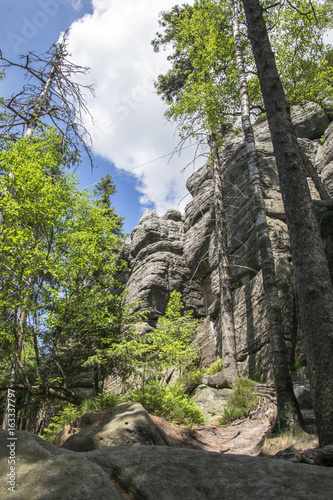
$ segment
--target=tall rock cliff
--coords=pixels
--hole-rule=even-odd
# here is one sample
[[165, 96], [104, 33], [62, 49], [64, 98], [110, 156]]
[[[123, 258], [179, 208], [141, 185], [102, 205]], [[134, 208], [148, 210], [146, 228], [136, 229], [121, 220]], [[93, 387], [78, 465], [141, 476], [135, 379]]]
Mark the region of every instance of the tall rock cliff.
[[[184, 216], [174, 210], [169, 210], [162, 218], [153, 212], [145, 213], [138, 225], [133, 230], [124, 254], [132, 271], [126, 285], [128, 292], [128, 301], [142, 301], [141, 307], [150, 310], [150, 320], [154, 321], [164, 313], [171, 291], [176, 290], [181, 291], [186, 308], [192, 308], [196, 316], [204, 318], [203, 327], [197, 339], [197, 343], [202, 355], [202, 364], [207, 365], [221, 355], [221, 344], [223, 325], [220, 313], [217, 238], [221, 237], [215, 229], [214, 191], [212, 167], [205, 165], [188, 178], [187, 188], [194, 199], [186, 206]], [[265, 380], [272, 379], [271, 362], [266, 307], [263, 291], [261, 268], [247, 167], [245, 143], [241, 134], [232, 136], [226, 141], [221, 154], [224, 169], [222, 179], [233, 294], [233, 300], [237, 351], [240, 373], [245, 376], [261, 371]], [[277, 171], [267, 121], [255, 126], [255, 135], [260, 167], [261, 179], [275, 261], [285, 334], [291, 362], [304, 357], [297, 311], [288, 233], [280, 191]], [[333, 125], [326, 114], [317, 105], [309, 104], [302, 108], [298, 106], [293, 109], [293, 119], [302, 149], [314, 165], [326, 188], [333, 197]], [[333, 202], [329, 201], [314, 201], [328, 257], [333, 271]], [[314, 200], [319, 200], [319, 196], [310, 178], [309, 183]]]
[[155, 212], [146, 212], [132, 232], [130, 242], [127, 246], [124, 255], [129, 264], [131, 271], [127, 284], [128, 295], [127, 299], [129, 303], [137, 301], [141, 302], [140, 308], [150, 310], [149, 320], [153, 321], [164, 314], [171, 293], [174, 289], [182, 293], [186, 307], [194, 310], [196, 316], [204, 316], [203, 302], [200, 290], [200, 280], [193, 279], [184, 259], [184, 222], [182, 214], [175, 210], [169, 210], [163, 217], [159, 217]]

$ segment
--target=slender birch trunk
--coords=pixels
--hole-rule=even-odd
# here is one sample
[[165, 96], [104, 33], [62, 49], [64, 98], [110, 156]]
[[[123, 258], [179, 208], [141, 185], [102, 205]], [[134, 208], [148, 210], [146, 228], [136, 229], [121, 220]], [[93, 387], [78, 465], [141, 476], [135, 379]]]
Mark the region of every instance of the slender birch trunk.
[[239, 31], [238, 2], [233, 0], [232, 4], [233, 10], [233, 32], [237, 67], [240, 85], [242, 126], [245, 137], [249, 176], [252, 192], [253, 207], [256, 223], [256, 229], [261, 259], [264, 292], [265, 296], [271, 349], [277, 401], [277, 416], [274, 428], [278, 430], [298, 430], [302, 423], [302, 418], [297, 401], [293, 392], [293, 386], [289, 371], [287, 350], [285, 344], [284, 333], [280, 302], [276, 280], [275, 263], [271, 243], [263, 193], [261, 186], [260, 173], [253, 131], [250, 118], [250, 108], [247, 83], [240, 38]]
[[306, 355], [320, 446], [333, 445], [333, 289], [322, 240], [314, 212], [306, 178], [304, 174], [304, 163], [291, 118], [290, 107], [286, 99], [276, 66], [259, 0], [243, 0], [249, 33], [256, 64], [273, 144], [288, 227], [302, 329], [305, 341]]

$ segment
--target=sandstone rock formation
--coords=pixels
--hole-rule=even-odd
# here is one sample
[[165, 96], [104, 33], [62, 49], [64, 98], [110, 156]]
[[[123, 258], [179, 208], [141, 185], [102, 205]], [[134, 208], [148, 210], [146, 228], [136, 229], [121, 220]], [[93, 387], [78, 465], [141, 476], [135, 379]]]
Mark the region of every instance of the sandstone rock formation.
[[88, 427], [77, 433], [72, 435], [63, 443], [62, 448], [80, 452], [93, 450], [110, 446], [119, 446], [150, 445], [167, 446], [168, 442], [166, 437], [162, 430], [155, 424], [141, 404], [137, 403], [124, 403], [114, 408], [111, 413], [109, 421], [104, 425], [93, 427]]
[[229, 389], [218, 389], [202, 384], [201, 383], [194, 391], [191, 395], [191, 398], [203, 413], [205, 417], [206, 423], [218, 423], [219, 418], [221, 418], [223, 414], [224, 409], [230, 397], [232, 391]]
[[[184, 216], [172, 209], [162, 218], [153, 213], [146, 213], [132, 233], [127, 255], [132, 272], [126, 286], [129, 292], [128, 300], [142, 300], [142, 307], [150, 310], [152, 320], [164, 312], [171, 291], [175, 289], [181, 291], [187, 308], [193, 308], [196, 315], [205, 317], [203, 329], [197, 340], [202, 356], [203, 367], [208, 365], [221, 355], [221, 333], [223, 326], [220, 312], [217, 240], [218, 235], [215, 230], [215, 216], [212, 168], [206, 164], [187, 179], [187, 188], [194, 199], [186, 206]], [[246, 151], [242, 135], [236, 135], [227, 139], [221, 153], [224, 170], [221, 174], [223, 185], [223, 198], [225, 202], [231, 277], [232, 277], [237, 350], [240, 373], [245, 376], [261, 372], [265, 380], [272, 379], [268, 329], [259, 255], [247, 168]], [[261, 179], [276, 266], [277, 276], [285, 334], [291, 363], [297, 358], [304, 360], [293, 280], [293, 274], [288, 233], [280, 191], [277, 171], [267, 121], [254, 127], [260, 167]], [[316, 104], [310, 103], [303, 107], [299, 106], [293, 107], [292, 116], [303, 152], [313, 163], [327, 190], [333, 195], [333, 124], [329, 124], [329, 118]], [[321, 201], [311, 179], [309, 184], [315, 203], [325, 245], [333, 276], [333, 201]]]
[[74, 498], [80, 500], [120, 500], [128, 497], [125, 492], [129, 492], [133, 498], [148, 500], [219, 500], [223, 498], [231, 498], [235, 500], [268, 500], [277, 498], [311, 500], [327, 500], [333, 488], [333, 469], [278, 460], [236, 455], [230, 455], [194, 450], [181, 450], [162, 446], [109, 447], [89, 452], [80, 453], [58, 448], [35, 435], [21, 430], [16, 433], [17, 440], [16, 453], [16, 491], [8, 492], [7, 478], [8, 470], [8, 433], [0, 430], [0, 478], [1, 498], [10, 498], [14, 500], [70, 500]]
[[163, 217], [159, 217], [155, 212], [145, 214], [132, 232], [130, 245], [126, 256], [131, 272], [127, 285], [129, 303], [139, 301], [142, 309], [150, 309], [150, 319], [153, 320], [164, 314], [171, 293], [174, 289], [182, 292], [186, 308], [192, 308], [197, 316], [203, 315], [202, 300], [200, 292], [200, 284], [199, 280], [193, 280], [184, 260], [183, 253], [183, 247], [184, 225], [182, 215], [177, 210], [169, 210]]

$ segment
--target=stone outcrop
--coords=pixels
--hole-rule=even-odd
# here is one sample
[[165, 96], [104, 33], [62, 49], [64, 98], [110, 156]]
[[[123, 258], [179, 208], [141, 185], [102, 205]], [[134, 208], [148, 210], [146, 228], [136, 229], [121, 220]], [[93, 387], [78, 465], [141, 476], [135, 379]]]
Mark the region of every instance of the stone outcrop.
[[202, 298], [200, 291], [200, 281], [192, 279], [191, 273], [184, 260], [183, 253], [184, 224], [182, 215], [177, 210], [169, 210], [163, 217], [159, 217], [155, 212], [145, 214], [141, 219], [138, 225], [132, 230], [131, 241], [125, 256], [131, 269], [131, 273], [126, 286], [128, 291], [128, 302], [140, 302], [140, 309], [149, 309], [151, 321], [164, 314], [171, 292], [176, 289], [183, 294], [185, 306], [194, 310], [196, 316], [203, 316]]
[[[217, 239], [218, 235], [215, 230], [215, 216], [212, 167], [205, 165], [188, 178], [187, 187], [193, 199], [186, 207], [184, 216], [172, 209], [162, 218], [153, 213], [146, 213], [132, 233], [128, 260], [133, 273], [127, 283], [129, 301], [140, 299], [151, 312], [151, 318], [155, 319], [164, 312], [171, 291], [175, 289], [181, 291], [187, 308], [192, 308], [197, 316], [204, 316], [205, 320], [197, 344], [202, 354], [202, 365], [207, 366], [221, 355], [221, 333], [223, 326], [220, 311]], [[240, 373], [244, 376], [261, 372], [265, 380], [272, 379], [268, 327], [261, 271], [261, 265], [252, 205], [252, 197], [248, 174], [245, 145], [242, 134], [227, 139], [220, 153], [224, 170], [221, 174], [222, 178], [233, 293], [237, 351]], [[276, 268], [285, 335], [291, 362], [297, 357], [303, 362], [304, 358], [295, 297], [292, 263], [287, 228], [272, 144], [267, 122], [262, 122], [254, 127], [262, 185]], [[303, 152], [310, 159], [327, 190], [333, 196], [333, 123], [329, 124], [329, 118], [316, 104], [310, 103], [305, 106], [295, 106], [291, 113]], [[315, 206], [333, 277], [333, 201], [321, 201], [310, 177], [309, 184]]]
[[221, 418], [226, 405], [230, 397], [232, 391], [229, 389], [218, 389], [202, 384], [195, 389], [191, 395], [191, 398], [203, 413], [207, 422], [212, 425], [214, 423], [218, 423], [219, 418]]
[[168, 446], [168, 440], [164, 433], [153, 421], [147, 412], [140, 403], [125, 403], [115, 407], [112, 411], [108, 422], [100, 426], [92, 427], [88, 427], [77, 433], [69, 437], [62, 445], [63, 448], [78, 452], [89, 451], [110, 446], [125, 446], [148, 445]]
[[203, 451], [171, 448], [162, 446], [108, 447], [89, 452], [80, 453], [58, 448], [35, 435], [28, 432], [20, 431], [16, 432], [16, 448], [15, 491], [8, 492], [8, 443], [10, 439], [7, 433], [0, 430], [0, 481], [2, 498], [10, 498], [14, 500], [70, 500], [74, 499], [89, 500], [120, 500], [128, 497], [128, 493], [134, 498], [149, 500], [219, 500], [223, 498], [231, 498], [235, 500], [267, 500], [280, 498], [310, 500], [327, 500], [333, 488], [333, 469], [272, 459], [235, 455], [228, 455]]

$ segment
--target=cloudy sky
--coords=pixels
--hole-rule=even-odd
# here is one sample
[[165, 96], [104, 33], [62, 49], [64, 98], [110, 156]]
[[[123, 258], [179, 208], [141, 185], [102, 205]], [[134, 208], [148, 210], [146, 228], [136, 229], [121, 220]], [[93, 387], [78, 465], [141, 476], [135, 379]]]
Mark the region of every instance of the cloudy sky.
[[[132, 0], [2, 0], [0, 11], [0, 46], [6, 58], [14, 60], [31, 50], [43, 54], [58, 39], [61, 33], [70, 27], [69, 48], [74, 62], [91, 68], [86, 82], [95, 85], [95, 98], [89, 101], [89, 107], [95, 123], [87, 120], [86, 125], [93, 138], [94, 161], [99, 167], [91, 173], [89, 162], [85, 159], [78, 171], [82, 187], [89, 186], [93, 190], [93, 184], [108, 173], [112, 175], [117, 186], [117, 193], [114, 199], [115, 210], [126, 217], [125, 231], [130, 232], [146, 209], [154, 209], [160, 214], [173, 207], [183, 209], [186, 202], [191, 201], [189, 196], [182, 201], [187, 192], [185, 186], [186, 178], [204, 162], [202, 158], [191, 164], [195, 154], [195, 144], [179, 154], [171, 155], [179, 141], [175, 126], [166, 122], [164, 117], [165, 105], [155, 93], [153, 81], [168, 68], [165, 52], [154, 54], [150, 43], [159, 29], [158, 18], [161, 11], [170, 9], [177, 2], [173, 0], [146, 0], [139, 2]], [[0, 95], [9, 96], [14, 89], [20, 88], [23, 82], [16, 74], [8, 72], [7, 77], [0, 85]], [[184, 174], [183, 169], [190, 163]]]
[[[69, 48], [74, 62], [91, 68], [86, 82], [95, 85], [95, 98], [88, 101], [94, 123], [87, 119], [86, 125], [92, 135], [95, 158], [98, 169], [91, 173], [88, 162], [84, 161], [78, 172], [82, 186], [92, 185], [107, 173], [113, 175], [118, 192], [114, 200], [116, 210], [126, 217], [126, 231], [130, 232], [146, 209], [154, 209], [161, 215], [170, 207], [183, 209], [188, 198], [181, 202], [186, 192], [185, 183], [192, 170], [202, 165], [203, 159], [190, 166], [182, 173], [185, 166], [191, 162], [196, 150], [195, 146], [189, 147], [181, 154], [170, 155], [180, 143], [175, 126], [166, 122], [164, 116], [165, 106], [154, 90], [154, 79], [168, 68], [165, 52], [155, 54], [150, 43], [159, 27], [158, 22], [159, 13], [175, 5], [175, 0], [147, 0], [140, 2], [133, 0], [11, 0], [2, 10], [0, 46], [7, 58], [14, 59], [30, 50], [41, 53], [47, 50], [51, 43], [57, 40], [61, 32], [70, 27]], [[3, 84], [2, 95], [8, 95], [9, 88], [17, 83], [9, 75]]]

